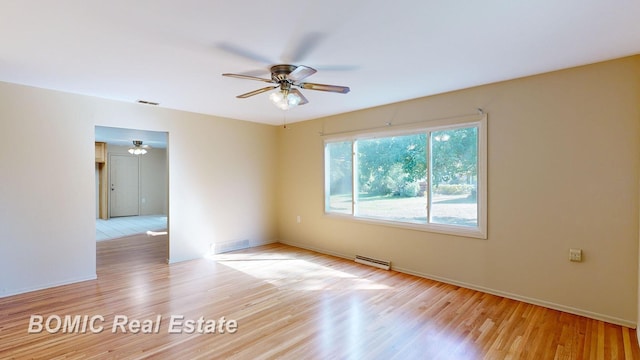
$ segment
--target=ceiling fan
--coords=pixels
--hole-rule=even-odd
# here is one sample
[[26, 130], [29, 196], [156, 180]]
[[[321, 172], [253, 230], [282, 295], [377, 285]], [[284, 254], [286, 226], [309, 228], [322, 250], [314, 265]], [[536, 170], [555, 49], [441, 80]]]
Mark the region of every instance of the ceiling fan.
[[151, 146], [147, 145], [143, 145], [143, 141], [141, 140], [132, 140], [133, 146], [134, 147], [130, 147], [128, 150], [129, 153], [133, 155], [143, 155], [147, 153], [150, 148], [151, 150]]
[[271, 79], [268, 79], [246, 75], [227, 73], [222, 74], [223, 76], [260, 81], [277, 85], [269, 86], [236, 96], [238, 98], [246, 98], [278, 88], [280, 88], [280, 92], [275, 92], [270, 95], [270, 99], [275, 105], [284, 110], [300, 105], [308, 104], [308, 101], [297, 88], [346, 94], [350, 91], [349, 87], [343, 86], [301, 82], [303, 80], [317, 72], [318, 71], [308, 66], [300, 65], [281, 64], [270, 67]]

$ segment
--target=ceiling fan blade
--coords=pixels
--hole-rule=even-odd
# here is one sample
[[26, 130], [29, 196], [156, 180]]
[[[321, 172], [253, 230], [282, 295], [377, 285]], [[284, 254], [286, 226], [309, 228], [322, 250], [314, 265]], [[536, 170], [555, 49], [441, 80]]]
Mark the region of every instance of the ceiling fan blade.
[[303, 105], [308, 103], [309, 102], [298, 89], [291, 89], [290, 92], [291, 93], [296, 95], [300, 97], [301, 101], [297, 104], [299, 105]]
[[269, 79], [266, 79], [258, 77], [246, 75], [238, 74], [227, 73], [223, 73], [222, 76], [238, 78], [242, 79], [255, 80], [264, 82], [273, 83], [273, 80]]
[[297, 82], [317, 72], [318, 71], [314, 69], [303, 65], [300, 65], [288, 75], [288, 79], [292, 81], [293, 82]]
[[268, 87], [267, 87], [256, 90], [243, 94], [236, 96], [238, 98], [246, 98], [265, 92], [269, 91], [278, 87], [280, 86], [270, 86]]
[[362, 67], [361, 66], [355, 65], [348, 65], [344, 64], [346, 65], [314, 65], [317, 70], [320, 71], [353, 71], [358, 70]]
[[222, 50], [240, 57], [254, 61], [264, 64], [270, 64], [274, 63], [274, 61], [260, 54], [252, 52], [252, 51], [230, 43], [224, 42], [216, 44], [216, 47]]
[[293, 47], [288, 45], [289, 50], [282, 54], [281, 60], [287, 63], [297, 63], [304, 62], [309, 54], [318, 47], [323, 40], [327, 37], [327, 33], [313, 32], [302, 35], [296, 42], [298, 44]]
[[340, 93], [345, 94], [349, 92], [351, 88], [343, 86], [331, 85], [312, 83], [301, 83], [296, 85], [300, 87], [300, 88], [312, 90], [316, 90], [323, 91]]

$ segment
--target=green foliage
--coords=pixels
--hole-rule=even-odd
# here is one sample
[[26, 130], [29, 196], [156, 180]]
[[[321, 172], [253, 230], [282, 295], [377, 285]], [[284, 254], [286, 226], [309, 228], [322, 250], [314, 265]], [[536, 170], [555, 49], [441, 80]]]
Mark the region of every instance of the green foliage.
[[[357, 155], [358, 167], [357, 171], [359, 191], [373, 196], [386, 195], [411, 197], [422, 194], [419, 183], [427, 179], [427, 135], [424, 133], [407, 135], [357, 140]], [[475, 183], [477, 176], [477, 127], [455, 129], [431, 132], [431, 184], [438, 194], [472, 194], [473, 185], [462, 185]], [[352, 141], [329, 143], [330, 157], [330, 167], [331, 195], [351, 192], [352, 159]]]
[[405, 196], [406, 192], [413, 193], [405, 188], [418, 180], [426, 178], [426, 134], [412, 134], [414, 135], [399, 136], [362, 140], [358, 141], [359, 186], [361, 191], [374, 195], [388, 195]]
[[446, 195], [457, 195], [470, 194], [475, 193], [475, 185], [463, 184], [441, 184], [435, 188], [434, 191], [435, 194]]
[[415, 197], [420, 195], [420, 190], [421, 190], [419, 182], [410, 182], [412, 183], [407, 183], [402, 190], [401, 194], [400, 195], [404, 197]]
[[441, 184], [453, 184], [466, 183], [474, 181], [477, 174], [477, 128], [474, 127], [451, 130], [438, 131], [432, 133], [432, 184], [437, 187]]

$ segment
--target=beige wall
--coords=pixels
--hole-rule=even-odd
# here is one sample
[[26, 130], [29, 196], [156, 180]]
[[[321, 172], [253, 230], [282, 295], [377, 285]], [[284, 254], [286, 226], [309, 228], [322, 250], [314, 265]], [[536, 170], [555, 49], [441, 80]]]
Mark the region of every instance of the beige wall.
[[[637, 322], [638, 300], [638, 193], [640, 146], [640, 56], [530, 77], [296, 124], [279, 130], [279, 231], [280, 241], [347, 257], [358, 254], [391, 260], [396, 269], [634, 327]], [[332, 133], [381, 126], [390, 120], [394, 125], [475, 113], [478, 107], [488, 112], [488, 240], [483, 240], [416, 231], [323, 217], [323, 139], [318, 132]], [[583, 248], [584, 263], [568, 262], [568, 248]], [[302, 216], [302, 223], [296, 223], [296, 215]]]
[[0, 266], [0, 297], [55, 285], [96, 278], [95, 240], [95, 175], [94, 142], [96, 125], [168, 132], [169, 210], [170, 245], [169, 260], [173, 262], [201, 257], [209, 251], [211, 244], [247, 239], [251, 246], [276, 241], [274, 197], [277, 131], [275, 127], [135, 104], [107, 100], [5, 83], [0, 83]]

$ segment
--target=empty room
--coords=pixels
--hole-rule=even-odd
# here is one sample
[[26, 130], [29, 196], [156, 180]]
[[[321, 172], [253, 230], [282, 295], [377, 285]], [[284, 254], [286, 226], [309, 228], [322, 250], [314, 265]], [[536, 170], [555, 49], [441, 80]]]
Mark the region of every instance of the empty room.
[[600, 359], [639, 359], [640, 107], [640, 1], [399, 1], [161, 1], [0, 0], [0, 311], [0, 359]]

